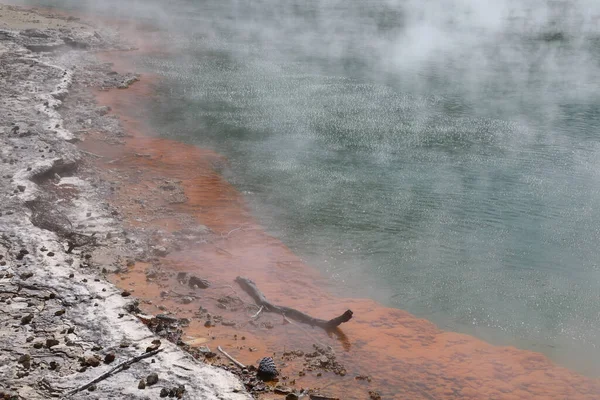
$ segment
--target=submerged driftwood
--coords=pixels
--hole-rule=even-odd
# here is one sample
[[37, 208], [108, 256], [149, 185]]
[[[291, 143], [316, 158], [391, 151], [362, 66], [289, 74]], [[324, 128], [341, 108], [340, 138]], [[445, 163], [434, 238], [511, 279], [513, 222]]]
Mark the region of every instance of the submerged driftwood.
[[296, 321], [308, 324], [312, 326], [317, 326], [327, 330], [331, 330], [337, 327], [341, 324], [348, 321], [352, 318], [353, 314], [352, 310], [347, 310], [341, 315], [330, 320], [325, 320], [309, 316], [309, 315], [295, 309], [283, 306], [275, 305], [268, 301], [262, 292], [258, 288], [254, 282], [248, 278], [237, 276], [236, 281], [244, 291], [250, 295], [259, 306], [264, 307], [264, 310], [267, 311], [281, 314]]

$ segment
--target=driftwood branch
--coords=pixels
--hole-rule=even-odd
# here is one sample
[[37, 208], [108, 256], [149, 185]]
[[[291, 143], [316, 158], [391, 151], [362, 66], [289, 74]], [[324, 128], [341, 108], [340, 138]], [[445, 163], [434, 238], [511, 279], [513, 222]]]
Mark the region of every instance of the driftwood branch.
[[237, 366], [242, 369], [245, 369], [246, 367], [245, 365], [238, 361], [226, 352], [219, 346], [218, 345], [218, 350]]
[[157, 349], [152, 351], [139, 355], [121, 363], [105, 373], [96, 378], [88, 383], [73, 390], [67, 393], [67, 397], [71, 396], [90, 387], [91, 386], [101, 381], [106, 379], [112, 375], [120, 371], [134, 363], [139, 361], [143, 359], [151, 357], [165, 349]]
[[342, 323], [349, 321], [352, 317], [353, 313], [351, 310], [348, 310], [341, 315], [330, 320], [326, 320], [315, 318], [295, 309], [283, 306], [275, 305], [268, 301], [267, 299], [252, 280], [244, 277], [238, 276], [235, 281], [240, 285], [242, 289], [252, 297], [258, 305], [264, 307], [264, 310], [267, 311], [281, 314], [291, 319], [313, 326], [317, 326], [327, 330], [331, 330], [337, 327]]

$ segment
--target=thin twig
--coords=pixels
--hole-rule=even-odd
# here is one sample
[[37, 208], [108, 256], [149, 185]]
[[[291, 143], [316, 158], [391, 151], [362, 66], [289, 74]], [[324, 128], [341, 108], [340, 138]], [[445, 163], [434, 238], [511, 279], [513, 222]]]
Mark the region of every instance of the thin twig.
[[112, 160], [107, 162], [107, 164], [112, 164], [124, 159], [125, 158], [127, 157], [125, 156], [123, 157], [122, 157], [115, 159]]
[[217, 250], [218, 251], [225, 253], [230, 256], [232, 256], [232, 254], [228, 251], [218, 246], [215, 246], [215, 247]]
[[264, 306], [261, 306], [258, 311], [257, 313], [252, 316], [251, 315], [251, 319], [256, 319], [263, 310], [264, 308]]
[[218, 345], [218, 350], [223, 354], [230, 360], [240, 368], [245, 370], [246, 366], [238, 361], [227, 353], [219, 346]]
[[175, 297], [189, 297], [195, 299], [199, 299], [202, 297], [191, 294], [185, 294], [179, 293], [173, 290], [171, 290], [168, 294]]
[[225, 237], [229, 237], [231, 233], [233, 233], [234, 232], [243, 229], [240, 227], [233, 229], [228, 232], [225, 236]]
[[178, 364], [173, 364], [173, 366], [183, 369], [187, 371], [192, 371], [192, 369]]
[[79, 151], [85, 154], [99, 158], [103, 158], [105, 157], [94, 153], [82, 150]]
[[93, 385], [109, 377], [115, 373], [119, 372], [126, 367], [134, 363], [143, 359], [148, 358], [164, 350], [165, 349], [158, 349], [139, 355], [121, 363], [92, 381], [69, 392], [66, 396], [68, 397], [73, 395], [88, 388]]

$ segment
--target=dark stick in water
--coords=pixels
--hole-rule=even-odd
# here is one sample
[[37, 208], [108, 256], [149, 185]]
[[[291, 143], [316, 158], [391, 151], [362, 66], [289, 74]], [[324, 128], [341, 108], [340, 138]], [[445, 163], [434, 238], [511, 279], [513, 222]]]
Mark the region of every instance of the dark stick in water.
[[283, 306], [275, 305], [269, 302], [253, 281], [248, 278], [238, 276], [235, 281], [240, 285], [242, 289], [252, 297], [258, 305], [264, 307], [264, 310], [267, 311], [281, 314], [287, 317], [312, 326], [317, 326], [327, 330], [331, 330], [337, 327], [341, 324], [348, 321], [352, 318], [353, 314], [352, 310], [348, 310], [341, 315], [330, 320], [326, 320], [315, 318], [295, 309]]

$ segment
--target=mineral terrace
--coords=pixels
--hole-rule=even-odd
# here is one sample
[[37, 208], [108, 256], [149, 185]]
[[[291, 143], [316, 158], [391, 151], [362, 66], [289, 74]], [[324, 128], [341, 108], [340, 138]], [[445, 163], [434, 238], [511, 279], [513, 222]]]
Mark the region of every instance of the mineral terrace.
[[[194, 399], [249, 399], [243, 385], [228, 372], [196, 361], [166, 339], [154, 335], [132, 311], [136, 309], [135, 301], [106, 280], [104, 274], [131, 260], [153, 251], [145, 241], [122, 228], [116, 211], [103, 201], [103, 195], [110, 187], [84, 170], [86, 159], [95, 155], [78, 150], [74, 143], [89, 131], [100, 127], [117, 141], [122, 133], [119, 121], [103, 108], [94, 106], [86, 87], [127, 87], [138, 78], [134, 75], [123, 75], [113, 72], [110, 65], [97, 63], [94, 51], [115, 49], [126, 50], [110, 30], [90, 26], [73, 17], [54, 15], [49, 12], [0, 5], [0, 398], [30, 399], [67, 398], [108, 399], [147, 399], [167, 396]], [[86, 385], [128, 360], [133, 361], [93, 385]]]

